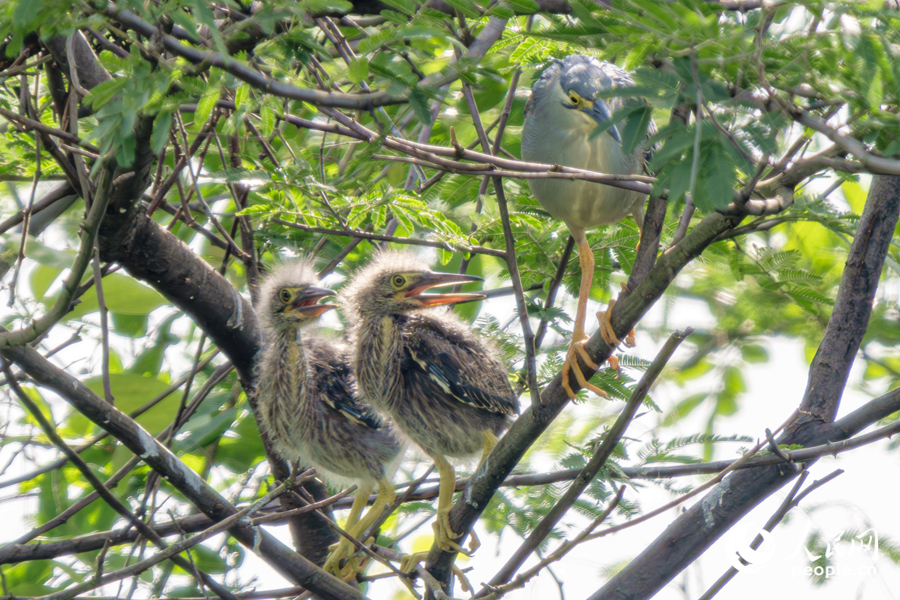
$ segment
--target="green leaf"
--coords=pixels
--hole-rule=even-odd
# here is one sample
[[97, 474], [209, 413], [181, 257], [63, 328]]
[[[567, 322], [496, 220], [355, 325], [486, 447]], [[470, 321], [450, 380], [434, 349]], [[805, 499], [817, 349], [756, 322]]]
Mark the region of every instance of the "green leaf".
[[169, 132], [171, 128], [173, 120], [173, 113], [169, 112], [160, 112], [154, 120], [153, 129], [151, 136], [151, 149], [154, 154], [160, 154], [165, 147], [169, 138]]
[[361, 83], [367, 79], [369, 72], [369, 60], [365, 57], [360, 57], [350, 62], [348, 69], [348, 76], [351, 81], [355, 83]]
[[197, 104], [197, 108], [194, 115], [195, 123], [199, 125], [205, 125], [217, 103], [220, 94], [220, 90], [216, 88], [210, 88], [203, 95]]
[[149, 315], [134, 315], [111, 312], [110, 315], [112, 319], [113, 328], [117, 334], [126, 336], [135, 339], [140, 338], [146, 335], [148, 327], [149, 319]]
[[100, 108], [110, 101], [115, 96], [121, 92], [124, 87], [128, 82], [128, 78], [117, 78], [100, 83], [90, 90], [90, 92], [84, 101], [93, 107], [95, 110]]
[[475, 3], [470, 0], [445, 0], [449, 5], [460, 12], [467, 17], [473, 19], [479, 19], [481, 15]]
[[[104, 277], [102, 281], [105, 301], [108, 309], [112, 312], [128, 315], [147, 315], [153, 310], [168, 303], [158, 292], [128, 276], [118, 273], [113, 273]], [[96, 290], [93, 288], [81, 297], [81, 301], [69, 315], [69, 318], [77, 318], [100, 309], [97, 300]], [[44, 304], [50, 304], [48, 299]]]
[[[116, 407], [126, 414], [140, 407], [166, 390], [170, 385], [153, 377], [147, 377], [130, 373], [110, 373], [110, 385]], [[157, 434], [171, 422], [180, 401], [179, 393], [172, 393], [158, 404], [137, 418], [137, 422], [153, 434]], [[84, 379], [84, 384], [98, 395], [103, 397], [103, 380], [101, 375]], [[75, 419], [87, 419], [79, 414]]]
[[628, 117], [621, 133], [621, 141], [624, 154], [631, 154], [646, 138], [649, 125], [652, 119], [652, 108], [647, 105], [643, 105], [636, 108]]
[[274, 131], [277, 121], [277, 117], [275, 111], [267, 105], [264, 105], [260, 111], [261, 124], [260, 129], [261, 134], [265, 137], [271, 136]]
[[769, 359], [769, 355], [767, 350], [763, 346], [756, 344], [746, 344], [741, 347], [741, 352], [744, 360], [749, 363], [766, 363]]
[[432, 116], [429, 101], [421, 91], [417, 89], [413, 89], [410, 93], [409, 100], [410, 105], [420, 122], [424, 125], [429, 125], [432, 121]]
[[236, 110], [241, 109], [242, 105], [248, 100], [250, 93], [250, 86], [246, 84], [242, 84], [244, 85], [239, 85], [235, 91], [235, 106]]
[[540, 5], [533, 0], [502, 0], [502, 2], [510, 7], [518, 14], [532, 14], [538, 12], [540, 9]]

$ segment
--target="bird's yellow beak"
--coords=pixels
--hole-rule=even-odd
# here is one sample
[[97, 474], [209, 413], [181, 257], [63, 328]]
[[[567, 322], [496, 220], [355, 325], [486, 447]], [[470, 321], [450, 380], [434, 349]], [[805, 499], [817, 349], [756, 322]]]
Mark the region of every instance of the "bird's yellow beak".
[[485, 295], [474, 293], [424, 294], [421, 293], [427, 290], [436, 287], [484, 280], [476, 276], [445, 273], [426, 272], [420, 275], [402, 295], [406, 297], [413, 299], [423, 307], [428, 307], [453, 304], [484, 299]]
[[316, 304], [316, 302], [322, 298], [335, 295], [335, 291], [328, 289], [311, 286], [299, 291], [290, 304], [285, 307], [285, 311], [300, 318], [316, 318], [329, 310], [336, 308], [335, 304]]

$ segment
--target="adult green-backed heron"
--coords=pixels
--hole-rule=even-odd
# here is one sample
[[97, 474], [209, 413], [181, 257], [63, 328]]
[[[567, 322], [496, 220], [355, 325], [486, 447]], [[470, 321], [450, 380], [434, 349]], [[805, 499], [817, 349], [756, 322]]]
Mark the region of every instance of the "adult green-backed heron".
[[[641, 173], [646, 159], [645, 150], [640, 146], [630, 154], [624, 154], [619, 133], [615, 124], [596, 136], [597, 125], [609, 122], [614, 112], [630, 101], [618, 96], [605, 100], [600, 95], [614, 88], [633, 86], [634, 82], [627, 72], [613, 65], [588, 56], [570, 55], [551, 64], [534, 84], [525, 109], [525, 120], [522, 135], [522, 155], [525, 160], [567, 166], [612, 174], [629, 175]], [[593, 368], [597, 368], [584, 349], [586, 310], [595, 265], [592, 251], [585, 234], [585, 229], [618, 221], [631, 213], [640, 228], [644, 211], [644, 194], [583, 180], [529, 179], [529, 186], [542, 207], [554, 217], [565, 222], [577, 244], [582, 275], [572, 340], [563, 369], [562, 383], [570, 397], [576, 397], [569, 384], [568, 371], [572, 369], [580, 386], [605, 396], [602, 391], [587, 382], [576, 363], [576, 352]], [[609, 323], [608, 311], [600, 320], [601, 336], [614, 347], [620, 344]], [[649, 133], [655, 133], [656, 128], [651, 119]]]
[[518, 401], [510, 386], [505, 368], [492, 348], [473, 334], [470, 328], [451, 313], [424, 309], [482, 298], [479, 294], [454, 293], [424, 294], [430, 288], [480, 280], [472, 276], [432, 272], [427, 265], [408, 253], [382, 252], [361, 269], [341, 291], [339, 299], [345, 314], [352, 323], [353, 366], [361, 392], [376, 410], [388, 415], [400, 431], [416, 444], [434, 461], [440, 476], [437, 516], [434, 526], [436, 543], [441, 549], [462, 551], [450, 526], [449, 516], [455, 484], [455, 471], [446, 457], [469, 457], [481, 452], [483, 462], [518, 410]]
[[[267, 277], [261, 287], [256, 312], [265, 333], [265, 344], [257, 363], [257, 387], [262, 424], [273, 441], [277, 452], [290, 461], [299, 460], [303, 465], [315, 467], [322, 478], [334, 485], [357, 483], [358, 487], [345, 527], [352, 536], [359, 537], [395, 499], [395, 491], [389, 478], [400, 457], [403, 446], [391, 427], [360, 399], [356, 391], [347, 347], [336, 341], [319, 337], [311, 326], [324, 312], [337, 307], [333, 304], [317, 304], [320, 299], [335, 294], [332, 290], [314, 286], [318, 279], [311, 263], [301, 260], [280, 265]], [[325, 563], [324, 569], [339, 573], [341, 560], [352, 556], [352, 545], [343, 538]], [[371, 509], [361, 518], [362, 512], [376, 482], [378, 486], [378, 496]], [[351, 560], [350, 569], [356, 570]]]

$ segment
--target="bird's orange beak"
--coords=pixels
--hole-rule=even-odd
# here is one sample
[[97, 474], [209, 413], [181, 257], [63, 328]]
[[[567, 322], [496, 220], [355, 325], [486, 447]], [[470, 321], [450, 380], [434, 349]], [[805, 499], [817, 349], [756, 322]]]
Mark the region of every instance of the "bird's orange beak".
[[484, 280], [476, 276], [446, 273], [428, 272], [422, 274], [405, 296], [416, 300], [421, 306], [426, 307], [455, 304], [463, 302], [480, 300], [485, 298], [484, 294], [470, 293], [422, 294], [426, 290], [436, 287], [480, 281]]
[[334, 291], [329, 289], [310, 286], [299, 293], [292, 304], [288, 306], [285, 310], [301, 318], [316, 318], [329, 310], [336, 308], [335, 304], [316, 304], [316, 302], [322, 298], [335, 295]]

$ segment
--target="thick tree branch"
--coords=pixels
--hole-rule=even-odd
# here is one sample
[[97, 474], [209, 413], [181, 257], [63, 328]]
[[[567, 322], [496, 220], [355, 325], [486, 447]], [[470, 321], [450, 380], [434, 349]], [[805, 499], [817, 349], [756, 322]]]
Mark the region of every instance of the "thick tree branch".
[[[818, 445], [839, 440], [845, 429], [829, 422], [835, 413], [859, 343], [865, 332], [882, 266], [900, 211], [900, 178], [875, 177], [851, 247], [833, 312], [809, 374], [809, 385], [800, 407], [812, 414], [798, 418], [779, 440], [780, 444]], [[796, 471], [773, 467], [733, 473], [690, 509], [679, 517], [634, 560], [593, 595], [589, 600], [630, 599], [651, 597], [756, 505], [796, 476]]]

